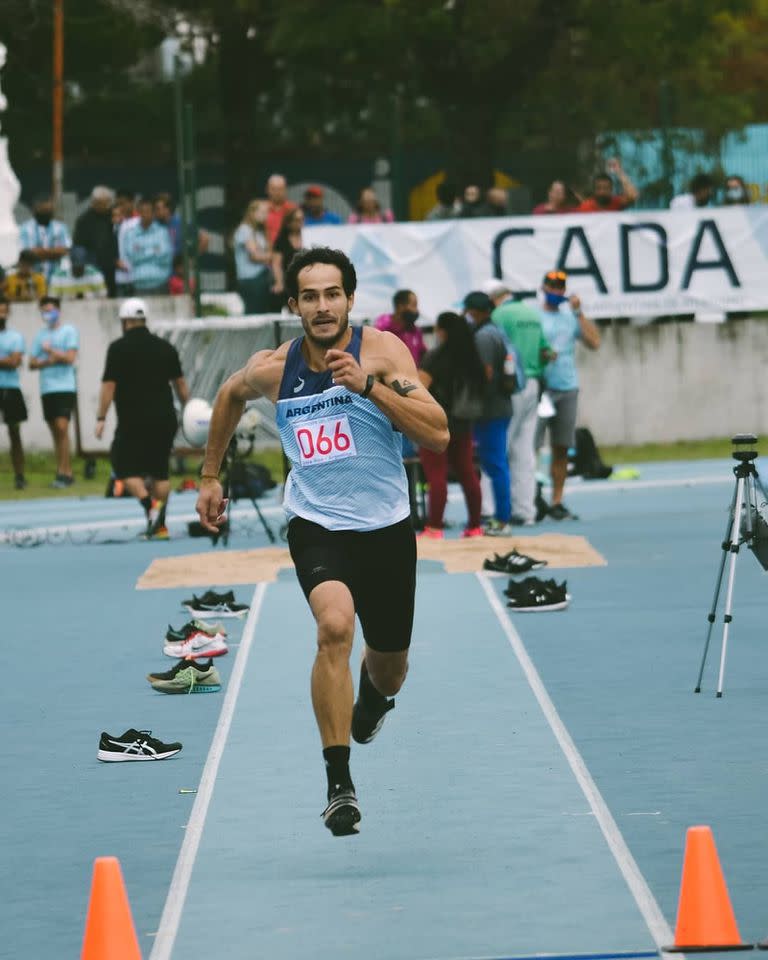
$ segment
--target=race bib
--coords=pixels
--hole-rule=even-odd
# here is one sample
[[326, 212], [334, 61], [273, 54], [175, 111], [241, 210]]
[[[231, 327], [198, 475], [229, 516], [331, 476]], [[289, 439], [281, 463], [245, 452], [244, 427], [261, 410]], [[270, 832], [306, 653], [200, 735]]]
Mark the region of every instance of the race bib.
[[298, 446], [301, 465], [305, 466], [321, 464], [348, 457], [356, 456], [356, 449], [347, 414], [313, 421], [293, 426], [294, 435]]

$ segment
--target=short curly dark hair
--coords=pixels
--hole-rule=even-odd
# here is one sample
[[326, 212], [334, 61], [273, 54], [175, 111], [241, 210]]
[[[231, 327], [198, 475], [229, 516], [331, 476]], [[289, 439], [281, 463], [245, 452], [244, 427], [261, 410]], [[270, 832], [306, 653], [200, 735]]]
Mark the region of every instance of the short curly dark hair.
[[342, 286], [347, 297], [351, 296], [356, 290], [357, 278], [355, 267], [343, 251], [327, 247], [320, 246], [298, 251], [291, 260], [285, 275], [285, 287], [288, 297], [297, 300], [299, 292], [298, 287], [298, 274], [304, 268], [319, 263], [332, 265], [338, 267], [342, 276]]

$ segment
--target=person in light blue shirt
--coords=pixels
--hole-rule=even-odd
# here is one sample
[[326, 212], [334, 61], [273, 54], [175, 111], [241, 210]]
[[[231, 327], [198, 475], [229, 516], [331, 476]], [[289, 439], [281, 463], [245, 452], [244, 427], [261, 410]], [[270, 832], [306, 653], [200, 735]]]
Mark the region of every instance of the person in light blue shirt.
[[574, 446], [579, 382], [575, 358], [576, 341], [581, 340], [588, 349], [597, 350], [600, 345], [600, 333], [595, 324], [584, 315], [579, 296], [566, 294], [566, 275], [564, 271], [552, 270], [545, 275], [542, 287], [544, 302], [539, 311], [544, 335], [555, 355], [544, 371], [544, 382], [555, 409], [553, 417], [544, 422], [549, 430], [552, 453], [551, 467], [552, 497], [548, 515], [557, 520], [575, 518], [562, 502], [568, 463], [568, 449]]
[[10, 311], [10, 302], [4, 297], [0, 296], [0, 414], [7, 427], [9, 437], [11, 462], [14, 471], [15, 489], [22, 490], [27, 486], [24, 474], [24, 456], [20, 432], [20, 424], [27, 419], [27, 409], [20, 387], [19, 367], [22, 363], [25, 350], [25, 342], [21, 333], [7, 328], [7, 323]]
[[168, 281], [172, 273], [173, 249], [170, 232], [166, 226], [155, 220], [153, 202], [149, 199], [143, 199], [137, 205], [138, 219], [125, 228], [119, 236], [120, 251], [120, 260], [124, 261], [131, 271], [134, 291], [143, 295], [168, 295]]
[[54, 206], [51, 196], [41, 196], [36, 199], [33, 209], [33, 217], [21, 224], [19, 228], [19, 236], [21, 249], [29, 250], [40, 264], [47, 284], [55, 268], [59, 266], [61, 259], [72, 245], [70, 233], [65, 224], [53, 218]]
[[234, 256], [237, 281], [237, 289], [243, 301], [245, 315], [255, 315], [270, 312], [272, 276], [269, 266], [271, 259], [271, 250], [265, 230], [268, 208], [266, 200], [254, 199], [248, 205], [244, 213], [243, 218], [233, 235]]
[[41, 298], [40, 305], [44, 326], [36, 336], [30, 352], [30, 369], [40, 371], [40, 389], [44, 415], [52, 435], [57, 463], [57, 472], [51, 487], [62, 488], [71, 486], [74, 482], [72, 471], [70, 451], [69, 424], [76, 400], [76, 384], [75, 367], [79, 346], [79, 335], [77, 329], [70, 324], [62, 324], [60, 318], [60, 302], [57, 297], [48, 296]]

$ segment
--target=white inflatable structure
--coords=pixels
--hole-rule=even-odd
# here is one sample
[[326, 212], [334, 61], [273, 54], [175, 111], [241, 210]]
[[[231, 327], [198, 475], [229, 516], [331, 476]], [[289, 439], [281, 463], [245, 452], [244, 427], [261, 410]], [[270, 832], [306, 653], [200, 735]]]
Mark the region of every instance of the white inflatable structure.
[[[14, 217], [14, 209], [20, 195], [20, 184], [10, 164], [8, 156], [8, 139], [0, 135], [0, 266], [7, 268], [17, 263], [19, 248], [19, 230]], [[0, 70], [6, 64], [7, 48], [0, 42]], [[7, 101], [0, 88], [0, 115], [7, 109]]]

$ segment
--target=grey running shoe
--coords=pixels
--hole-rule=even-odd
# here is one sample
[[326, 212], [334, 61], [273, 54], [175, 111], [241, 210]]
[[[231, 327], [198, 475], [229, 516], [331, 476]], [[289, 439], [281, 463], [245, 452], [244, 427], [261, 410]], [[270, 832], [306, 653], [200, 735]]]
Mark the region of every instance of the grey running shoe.
[[185, 668], [180, 669], [171, 679], [158, 679], [149, 681], [155, 691], [167, 694], [199, 694], [217, 692], [221, 690], [221, 679], [217, 670], [213, 665], [203, 670], [199, 669], [190, 661]]

